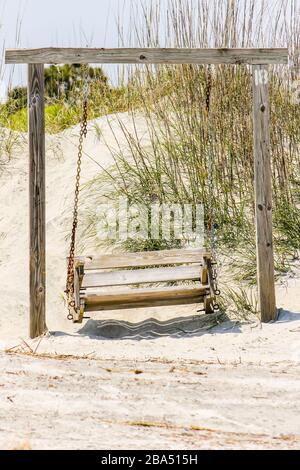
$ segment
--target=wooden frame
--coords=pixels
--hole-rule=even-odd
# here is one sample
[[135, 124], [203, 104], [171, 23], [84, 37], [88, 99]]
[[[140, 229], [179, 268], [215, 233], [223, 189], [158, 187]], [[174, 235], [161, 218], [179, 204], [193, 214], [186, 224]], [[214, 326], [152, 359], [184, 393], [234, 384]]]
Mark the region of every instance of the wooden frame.
[[287, 49], [283, 48], [275, 48], [271, 49], [265, 48], [255, 49], [251, 48], [245, 49], [230, 49], [218, 48], [211, 49], [163, 48], [119, 48], [115, 49], [93, 48], [42, 48], [38, 49], [14, 49], [6, 51], [6, 64], [12, 64], [31, 63], [38, 64], [81, 63], [138, 64], [238, 64], [246, 63], [252, 65], [257, 64], [287, 64]]
[[121, 48], [117, 49], [59, 48], [44, 48], [42, 49], [22, 49], [6, 50], [5, 64], [28, 64], [29, 143], [30, 166], [29, 181], [30, 213], [30, 334], [32, 338], [40, 335], [46, 331], [46, 315], [45, 298], [46, 294], [45, 277], [45, 135], [44, 112], [44, 85], [43, 78], [44, 64], [69, 63], [112, 63], [145, 64], [248, 64], [253, 67], [253, 112], [254, 134], [255, 188], [257, 263], [257, 272], [261, 317], [262, 321], [276, 320], [276, 314], [272, 228], [272, 187], [270, 153], [268, 75], [268, 64], [288, 64], [288, 52], [287, 48], [231, 49], [169, 49]]

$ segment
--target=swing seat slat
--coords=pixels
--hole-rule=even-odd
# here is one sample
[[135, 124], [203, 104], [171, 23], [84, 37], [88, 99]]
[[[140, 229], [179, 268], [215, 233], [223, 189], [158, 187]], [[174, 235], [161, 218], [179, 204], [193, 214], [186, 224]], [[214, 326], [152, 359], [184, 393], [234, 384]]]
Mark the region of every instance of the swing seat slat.
[[167, 305], [194, 304], [202, 302], [204, 297], [209, 290], [209, 285], [198, 287], [182, 286], [178, 286], [151, 288], [141, 288], [133, 289], [131, 288], [123, 289], [117, 292], [97, 294], [91, 294], [87, 292], [82, 296], [85, 302], [85, 310], [87, 311], [111, 310], [118, 309], [130, 308], [134, 305], [135, 308]]

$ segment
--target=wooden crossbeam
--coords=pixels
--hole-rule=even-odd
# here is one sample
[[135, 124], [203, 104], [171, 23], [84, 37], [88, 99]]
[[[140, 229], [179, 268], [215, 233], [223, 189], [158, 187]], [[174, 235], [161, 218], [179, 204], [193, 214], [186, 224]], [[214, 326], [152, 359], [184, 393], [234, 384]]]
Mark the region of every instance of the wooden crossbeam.
[[51, 47], [49, 48], [23, 49], [10, 49], [6, 50], [5, 59], [5, 64], [22, 64], [26, 63], [39, 64], [53, 64], [66, 63], [70, 64], [77, 63], [79, 64], [86, 63], [153, 64], [250, 64], [254, 65], [265, 64], [288, 64], [288, 48], [242, 48], [238, 49], [230, 48], [209, 48], [205, 49], [195, 48], [191, 49], [185, 48], [117, 48], [113, 49], [97, 48], [59, 48]]

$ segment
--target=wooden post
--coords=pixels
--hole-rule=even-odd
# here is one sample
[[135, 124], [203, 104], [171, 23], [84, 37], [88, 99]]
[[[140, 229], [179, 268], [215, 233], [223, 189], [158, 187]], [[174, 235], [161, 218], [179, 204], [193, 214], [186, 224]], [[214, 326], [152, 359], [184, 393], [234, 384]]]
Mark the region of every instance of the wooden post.
[[44, 107], [44, 65], [40, 64], [29, 64], [28, 69], [28, 95], [29, 117], [29, 199], [30, 247], [30, 337], [34, 338], [44, 333], [47, 329], [45, 315], [46, 278], [45, 273], [46, 268], [45, 261], [45, 130]]
[[261, 315], [261, 321], [266, 322], [276, 319], [277, 313], [276, 308], [274, 274], [273, 240], [272, 231], [272, 181], [270, 155], [269, 108], [268, 69], [268, 65], [255, 65], [253, 68], [253, 113], [254, 147], [255, 187], [255, 206], [256, 228], [257, 264], [257, 274], [259, 297], [259, 303]]

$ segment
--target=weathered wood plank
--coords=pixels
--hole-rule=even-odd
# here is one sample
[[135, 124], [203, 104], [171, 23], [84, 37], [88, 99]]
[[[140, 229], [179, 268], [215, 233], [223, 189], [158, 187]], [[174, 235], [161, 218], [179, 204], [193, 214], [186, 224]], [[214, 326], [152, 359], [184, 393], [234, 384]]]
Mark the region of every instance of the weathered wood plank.
[[210, 314], [214, 313], [214, 298], [209, 296], [206, 296], [204, 299], [204, 310], [206, 314]]
[[213, 286], [212, 269], [211, 258], [204, 257], [204, 264], [202, 272], [201, 280], [202, 284], [207, 283], [208, 283], [209, 289], [209, 295], [205, 297], [204, 302], [204, 309], [206, 314], [212, 314], [214, 311], [214, 307], [215, 295]]
[[83, 299], [85, 303], [85, 312], [108, 310], [149, 307], [158, 306], [164, 306], [190, 304], [194, 304], [203, 302], [207, 289], [203, 286], [199, 288], [179, 287], [144, 289], [128, 289], [117, 293], [105, 294], [85, 295]]
[[82, 310], [81, 305], [80, 290], [82, 282], [83, 276], [83, 264], [79, 262], [78, 261], [75, 265], [74, 272], [74, 291], [75, 311], [73, 314], [73, 322], [81, 321], [83, 312], [80, 310]]
[[137, 284], [174, 281], [189, 280], [200, 280], [201, 272], [201, 265], [191, 265], [189, 266], [180, 266], [168, 268], [160, 268], [133, 270], [129, 270], [95, 273], [86, 273], [83, 279], [82, 286], [83, 288], [92, 287], [98, 287]]
[[181, 64], [185, 63], [196, 64], [287, 64], [288, 60], [288, 52], [287, 48], [250, 48], [246, 49], [210, 48], [205, 49], [159, 48], [118, 48], [114, 49], [94, 48], [52, 48], [26, 49], [6, 49], [5, 60], [6, 64], [23, 63], [35, 63], [46, 64], [69, 63], [103, 63], [151, 64]]
[[77, 259], [84, 263], [84, 267], [85, 271], [99, 269], [127, 268], [132, 267], [143, 267], [157, 265], [157, 266], [171, 264], [197, 263], [201, 263], [204, 256], [210, 257], [209, 252], [203, 249], [174, 249], [170, 250], [153, 251], [145, 252], [129, 253], [107, 254], [95, 256], [79, 257]]
[[115, 303], [101, 305], [96, 303], [97, 304], [88, 304], [85, 308], [85, 312], [92, 312], [109, 310], [134, 309], [138, 308], [157, 307], [167, 306], [184, 305], [197, 304], [204, 301], [204, 296], [197, 298], [186, 298], [162, 299], [155, 300], [151, 299], [148, 299], [144, 301], [121, 303], [113, 304]]
[[44, 66], [30, 64], [28, 68], [28, 93], [29, 115], [29, 206], [30, 228], [30, 337], [34, 338], [41, 335], [47, 330], [45, 314], [46, 280], [45, 245], [45, 134], [44, 111]]
[[209, 290], [208, 286], [193, 287], [183, 286], [171, 286], [173, 287], [168, 287], [129, 289], [124, 289], [112, 292], [99, 293], [95, 294], [90, 294], [87, 292], [81, 296], [84, 301], [87, 309], [91, 307], [93, 308], [102, 307], [111, 307], [115, 304], [117, 309], [119, 305], [124, 305], [141, 303], [145, 304], [147, 302], [151, 303], [154, 302], [184, 300], [188, 299], [193, 300], [194, 303], [200, 302], [203, 297]]
[[272, 181], [270, 155], [269, 109], [268, 72], [268, 66], [253, 66], [253, 116], [255, 183], [255, 206], [256, 228], [257, 264], [257, 273], [260, 309], [262, 322], [267, 322], [276, 319], [276, 304], [275, 295], [274, 272], [273, 242], [272, 231]]

